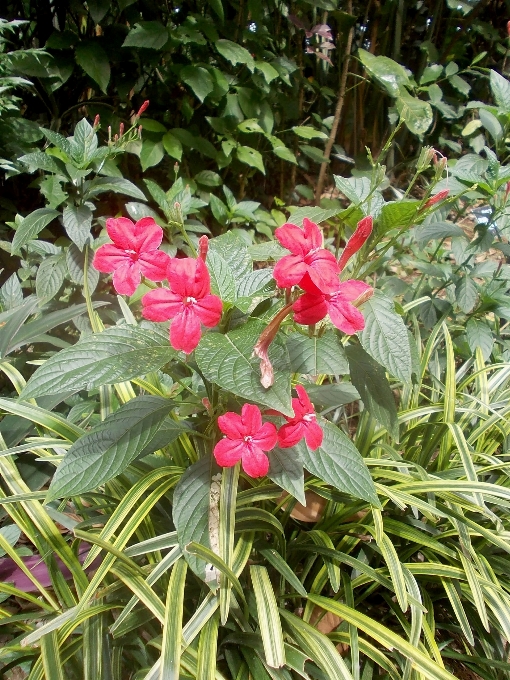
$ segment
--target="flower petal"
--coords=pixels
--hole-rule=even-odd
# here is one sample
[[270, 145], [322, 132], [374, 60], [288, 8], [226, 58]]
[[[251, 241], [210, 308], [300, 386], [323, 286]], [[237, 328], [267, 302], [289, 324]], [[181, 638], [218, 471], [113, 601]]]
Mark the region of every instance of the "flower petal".
[[138, 253], [137, 241], [135, 231], [135, 224], [130, 219], [123, 217], [118, 218], [111, 218], [107, 219], [106, 224], [107, 233], [116, 246], [124, 250], [134, 250]]
[[278, 445], [282, 448], [289, 448], [294, 446], [306, 436], [306, 429], [305, 424], [301, 421], [294, 423], [285, 423], [278, 431]]
[[262, 419], [261, 412], [258, 406], [247, 403], [243, 405], [241, 413], [242, 420], [245, 430], [246, 435], [251, 436], [255, 436], [262, 427]]
[[280, 259], [276, 264], [273, 271], [273, 276], [277, 283], [278, 287], [283, 288], [287, 288], [294, 285], [298, 285], [303, 277], [309, 269], [305, 263], [302, 255], [288, 255]]
[[213, 453], [217, 463], [223, 467], [233, 467], [242, 457], [246, 448], [246, 444], [241, 441], [233, 441], [227, 438], [224, 438], [218, 442], [214, 448]]
[[315, 421], [310, 422], [306, 423], [305, 432], [305, 440], [309, 448], [314, 451], [321, 446], [323, 439], [324, 434], [321, 426]]
[[331, 252], [324, 249], [321, 249], [316, 252], [306, 257], [305, 262], [308, 266], [308, 274], [312, 282], [321, 292], [330, 294], [336, 291], [339, 285], [338, 276], [339, 271], [337, 262], [334, 256]]
[[308, 218], [305, 217], [303, 220], [303, 226], [306, 239], [310, 250], [313, 249], [321, 248], [323, 244], [323, 240], [322, 233], [320, 229], [317, 224], [313, 222]]
[[148, 279], [152, 281], [161, 281], [167, 278], [167, 270], [170, 263], [170, 257], [162, 251], [158, 250], [150, 250], [141, 253], [139, 257], [139, 261], [142, 274]]
[[123, 250], [112, 244], [106, 244], [99, 247], [94, 256], [92, 264], [93, 267], [100, 272], [109, 273], [122, 266], [132, 262], [132, 257]]
[[279, 227], [275, 231], [275, 235], [281, 245], [290, 251], [294, 255], [300, 255], [305, 256], [312, 247], [306, 236], [305, 232], [296, 225], [290, 223], [286, 223]]
[[201, 327], [200, 320], [191, 307], [186, 307], [175, 316], [171, 324], [170, 331], [170, 343], [174, 349], [183, 351], [188, 355], [196, 348], [200, 341], [201, 335]]
[[343, 299], [349, 301], [355, 300], [372, 289], [372, 287], [361, 281], [350, 279], [339, 284], [338, 290], [335, 295], [339, 295]]
[[113, 284], [117, 293], [130, 296], [134, 293], [141, 281], [141, 273], [139, 263], [130, 261], [117, 268], [113, 273]]
[[363, 329], [365, 325], [364, 317], [360, 311], [349, 302], [337, 295], [332, 298], [329, 303], [329, 315], [332, 322], [335, 326], [345, 333], [351, 335]]
[[253, 446], [246, 447], [242, 456], [242, 466], [245, 472], [251, 477], [256, 478], [261, 477], [266, 475], [269, 469], [269, 459], [258, 447], [251, 445]]
[[214, 295], [207, 295], [202, 298], [199, 298], [193, 306], [195, 313], [206, 327], [214, 327], [219, 323], [222, 313], [222, 302], [220, 298]]
[[163, 237], [163, 229], [158, 225], [156, 223], [152, 217], [144, 217], [136, 222], [134, 230], [135, 239], [138, 251], [143, 252], [149, 250], [156, 250], [161, 244]]
[[371, 234], [373, 226], [373, 220], [372, 216], [367, 216], [358, 222], [357, 227], [355, 231], [347, 243], [339, 261], [339, 267], [341, 271], [352, 256], [360, 250]]
[[180, 259], [172, 258], [168, 268], [168, 279], [172, 290], [184, 297], [193, 297], [197, 299], [203, 298], [210, 293], [210, 278], [209, 273], [205, 264], [201, 259], [185, 258]]
[[328, 309], [324, 295], [313, 295], [309, 293], [306, 293], [297, 299], [292, 308], [294, 311], [294, 320], [298, 323], [306, 325], [314, 324], [323, 319], [328, 314]]
[[146, 293], [142, 298], [142, 314], [147, 320], [162, 322], [173, 318], [183, 310], [183, 303], [181, 297], [173, 293], [168, 288], [159, 288]]
[[233, 412], [228, 412], [218, 417], [218, 426], [222, 433], [223, 433], [233, 440], [238, 439], [242, 439], [246, 434], [246, 428], [240, 415]]
[[253, 443], [258, 447], [264, 451], [268, 451], [274, 448], [277, 442], [277, 428], [273, 423], [265, 422], [253, 437]]

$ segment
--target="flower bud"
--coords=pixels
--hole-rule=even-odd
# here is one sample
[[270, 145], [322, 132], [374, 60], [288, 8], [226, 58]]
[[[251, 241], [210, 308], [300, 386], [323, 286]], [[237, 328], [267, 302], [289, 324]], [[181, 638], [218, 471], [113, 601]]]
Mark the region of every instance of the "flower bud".
[[119, 138], [123, 136], [124, 132], [124, 124], [125, 123], [121, 122], [119, 128]]
[[208, 238], [206, 235], [202, 235], [199, 239], [198, 244], [198, 255], [205, 263], [206, 259], [208, 250]]
[[418, 173], [420, 173], [427, 169], [430, 165], [437, 157], [435, 150], [431, 147], [423, 147], [417, 162], [416, 171]]
[[149, 105], [149, 100], [145, 100], [147, 101], [144, 101], [137, 114], [136, 113], [136, 118], [140, 118], [142, 114], [146, 111]]
[[98, 128], [100, 123], [100, 116], [98, 113], [95, 117], [93, 125], [94, 130]]
[[428, 199], [426, 203], [424, 204], [423, 208], [425, 209], [434, 205], [445, 199], [449, 194], [449, 190], [446, 189], [439, 192], [434, 196]]
[[507, 33], [510, 38], [510, 21], [508, 21], [507, 24]]

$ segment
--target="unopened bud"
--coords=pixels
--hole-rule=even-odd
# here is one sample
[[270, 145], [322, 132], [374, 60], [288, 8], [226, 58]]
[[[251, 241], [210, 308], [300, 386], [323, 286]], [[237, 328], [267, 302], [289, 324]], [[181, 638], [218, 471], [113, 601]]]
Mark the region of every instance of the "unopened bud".
[[100, 116], [98, 113], [95, 117], [93, 125], [93, 128], [96, 129], [99, 127], [100, 121]]
[[139, 110], [137, 114], [136, 113], [136, 118], [140, 118], [142, 114], [146, 111], [149, 105], [149, 100], [145, 100], [147, 101], [144, 101]]
[[121, 122], [119, 128], [119, 137], [122, 137], [124, 132], [124, 124], [125, 123]]
[[118, 134], [115, 134], [114, 139], [115, 144], [117, 142], [119, 138]]
[[364, 292], [357, 298], [351, 303], [357, 308], [359, 307], [372, 297], [374, 293], [374, 288], [370, 288]]
[[202, 399], [202, 403], [205, 408], [209, 414], [212, 414], [213, 411], [212, 406], [209, 399], [206, 397]]
[[423, 207], [425, 209], [434, 205], [445, 199], [449, 194], [449, 190], [443, 190], [439, 192], [434, 196], [427, 200]]
[[418, 160], [416, 169], [419, 174], [429, 167], [433, 160], [437, 158], [435, 150], [431, 147], [424, 147], [421, 152]]
[[507, 33], [510, 38], [510, 21], [508, 21], [507, 24]]
[[505, 200], [505, 204], [507, 200], [510, 193], [510, 181], [506, 183]]
[[139, 138], [141, 139], [142, 135], [142, 125], [139, 125], [137, 132]]
[[199, 239], [198, 244], [198, 255], [204, 262], [205, 263], [207, 255], [208, 249], [208, 238], [206, 235], [202, 235]]
[[112, 132], [111, 126], [108, 126], [108, 138], [110, 143], [112, 138], [111, 132]]

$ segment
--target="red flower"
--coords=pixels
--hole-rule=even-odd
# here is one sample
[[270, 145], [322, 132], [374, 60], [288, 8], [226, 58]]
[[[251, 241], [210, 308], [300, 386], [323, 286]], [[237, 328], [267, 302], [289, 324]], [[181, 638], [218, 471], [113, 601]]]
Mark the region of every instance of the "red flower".
[[369, 237], [372, 231], [373, 225], [373, 218], [369, 216], [359, 221], [356, 229], [346, 245], [339, 261], [339, 266], [340, 272], [344, 268], [349, 259], [362, 247]]
[[295, 322], [307, 325], [314, 324], [323, 319], [328, 313], [333, 324], [345, 333], [352, 334], [363, 329], [365, 324], [363, 315], [351, 302], [369, 298], [374, 290], [365, 283], [355, 280], [348, 280], [338, 284], [336, 292], [332, 294], [324, 294], [318, 290], [307, 292], [296, 300], [293, 306]]
[[449, 193], [449, 190], [445, 190], [439, 191], [436, 195], [432, 197], [427, 200], [423, 207], [423, 209], [425, 209], [443, 200], [448, 197]]
[[277, 440], [277, 431], [274, 424], [267, 422], [263, 424], [260, 410], [256, 405], [246, 404], [242, 408], [241, 416], [232, 412], [228, 412], [218, 418], [218, 425], [220, 429], [226, 436], [216, 444], [213, 452], [218, 465], [225, 467], [232, 467], [241, 459], [244, 471], [251, 477], [261, 477], [267, 474], [269, 467], [269, 461], [265, 453], [275, 447]]
[[278, 445], [282, 448], [288, 448], [294, 446], [304, 438], [310, 449], [315, 450], [322, 444], [323, 438], [323, 431], [321, 426], [317, 422], [315, 411], [313, 406], [305, 390], [301, 385], [297, 385], [296, 390], [298, 394], [298, 398], [292, 398], [292, 405], [295, 415], [293, 418], [284, 416], [288, 422], [279, 429], [278, 434]]
[[130, 219], [122, 218], [109, 218], [106, 223], [106, 229], [114, 244], [101, 245], [95, 254], [92, 265], [99, 271], [106, 273], [113, 273], [113, 285], [118, 294], [132, 295], [140, 283], [142, 274], [151, 281], [161, 281], [167, 277], [167, 267], [171, 258], [165, 253], [158, 250], [163, 237], [163, 231], [151, 217], [142, 218], [134, 224]]
[[338, 277], [339, 269], [334, 255], [322, 247], [322, 235], [318, 226], [307, 218], [303, 220], [303, 230], [294, 224], [288, 223], [276, 229], [275, 234], [279, 242], [293, 254], [285, 256], [277, 262], [273, 274], [278, 286], [282, 288], [288, 288], [294, 285], [300, 285], [304, 278], [308, 279], [321, 291], [326, 293], [335, 289], [338, 283]]
[[170, 329], [170, 343], [174, 349], [182, 350], [187, 354], [191, 353], [199, 343], [201, 335], [201, 324], [210, 327], [217, 325], [221, 317], [222, 311], [222, 302], [219, 297], [210, 294], [210, 277], [206, 266], [202, 259], [185, 258], [170, 260], [167, 271], [167, 276], [171, 289], [161, 288], [151, 291], [143, 296], [142, 301], [143, 308], [142, 313], [145, 318], [154, 321], [164, 321], [173, 319]]

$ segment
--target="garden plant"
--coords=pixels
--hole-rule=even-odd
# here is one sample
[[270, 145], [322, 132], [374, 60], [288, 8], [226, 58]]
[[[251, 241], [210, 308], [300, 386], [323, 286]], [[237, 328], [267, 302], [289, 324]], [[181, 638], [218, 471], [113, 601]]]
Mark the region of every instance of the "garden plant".
[[143, 1], [60, 3], [29, 0], [11, 4], [0, 23], [0, 152], [2, 156], [0, 338], [0, 676], [9, 680], [376, 680], [510, 679], [510, 474], [509, 213], [510, 199], [510, 82], [507, 78], [508, 26], [490, 21], [495, 2], [437, 2], [298, 0], [292, 3], [210, 0], [155, 7]]

